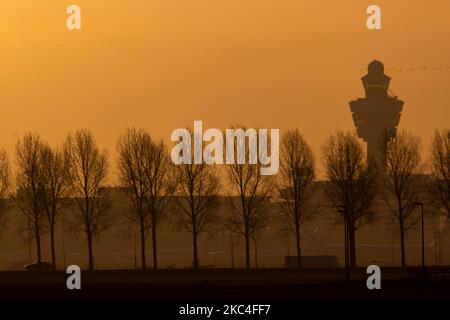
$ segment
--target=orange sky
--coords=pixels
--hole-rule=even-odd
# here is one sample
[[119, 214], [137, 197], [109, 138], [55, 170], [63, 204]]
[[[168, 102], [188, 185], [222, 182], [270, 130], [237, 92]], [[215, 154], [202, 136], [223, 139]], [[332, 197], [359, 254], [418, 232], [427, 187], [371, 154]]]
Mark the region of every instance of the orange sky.
[[[391, 90], [406, 102], [399, 127], [415, 131], [427, 145], [434, 130], [450, 126], [449, 106], [450, 78], [450, 2], [446, 0], [410, 1], [312, 0], [83, 0], [0, 0], [0, 41], [1, 45], [0, 74], [0, 144], [12, 154], [16, 139], [27, 131], [37, 131], [52, 144], [61, 143], [68, 132], [83, 127], [92, 129], [101, 145], [114, 156], [116, 138], [129, 126], [145, 127], [156, 137], [168, 140], [173, 129], [193, 125], [193, 120], [203, 120], [205, 128], [215, 127], [224, 129], [235, 123], [270, 128], [298, 127], [318, 155], [325, 138], [336, 129], [353, 130], [353, 124], [347, 101], [364, 95], [359, 77], [365, 74], [367, 63], [376, 58], [384, 62], [387, 74], [392, 77]], [[82, 8], [82, 31], [70, 31], [65, 28], [66, 7], [76, 3]], [[365, 28], [366, 9], [369, 4], [378, 4], [382, 10], [382, 31], [370, 31]]]

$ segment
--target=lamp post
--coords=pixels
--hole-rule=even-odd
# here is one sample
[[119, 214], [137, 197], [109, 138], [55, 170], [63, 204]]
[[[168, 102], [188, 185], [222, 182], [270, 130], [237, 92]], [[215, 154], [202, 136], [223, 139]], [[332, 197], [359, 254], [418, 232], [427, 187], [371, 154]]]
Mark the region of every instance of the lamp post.
[[424, 204], [421, 202], [414, 202], [413, 204], [421, 207], [421, 234], [422, 258], [422, 268], [424, 272], [425, 266], [425, 254], [424, 235]]
[[65, 215], [63, 212], [62, 219], [62, 242], [63, 260], [63, 269], [67, 268], [66, 267], [66, 256], [65, 239]]
[[137, 270], [137, 232], [135, 229], [133, 234], [134, 246], [134, 269]]
[[347, 218], [348, 212], [343, 205], [338, 207], [338, 212], [344, 215], [344, 234], [345, 260], [345, 278], [347, 282], [350, 280], [349, 258], [349, 250], [348, 231], [348, 227]]

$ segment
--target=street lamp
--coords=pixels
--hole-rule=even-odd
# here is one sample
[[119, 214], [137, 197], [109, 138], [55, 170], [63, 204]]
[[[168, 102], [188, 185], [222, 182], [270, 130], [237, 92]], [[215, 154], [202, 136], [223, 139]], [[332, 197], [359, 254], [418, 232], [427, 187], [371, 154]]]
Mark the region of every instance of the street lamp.
[[424, 206], [423, 202], [414, 202], [413, 204], [421, 207], [421, 236], [422, 244], [421, 242], [422, 248], [422, 266], [424, 272], [425, 266], [425, 255], [424, 236]]
[[345, 255], [345, 275], [346, 281], [350, 281], [349, 257], [349, 250], [348, 227], [347, 218], [348, 212], [345, 208], [345, 206], [339, 206], [338, 208], [338, 212], [344, 215], [344, 235], [345, 241], [344, 239]]
[[62, 242], [63, 260], [63, 269], [67, 268], [66, 267], [66, 256], [65, 239], [65, 214], [63, 211], [62, 218]]

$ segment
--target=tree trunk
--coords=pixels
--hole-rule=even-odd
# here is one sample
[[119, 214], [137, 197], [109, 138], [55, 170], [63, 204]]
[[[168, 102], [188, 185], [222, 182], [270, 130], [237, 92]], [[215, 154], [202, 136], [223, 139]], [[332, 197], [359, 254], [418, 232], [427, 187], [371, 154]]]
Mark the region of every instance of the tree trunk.
[[157, 254], [157, 246], [156, 227], [156, 219], [155, 214], [152, 214], [152, 242], [153, 260], [153, 268], [155, 271], [158, 267]]
[[42, 260], [41, 253], [41, 241], [40, 236], [39, 223], [37, 219], [35, 223], [34, 222], [35, 228], [35, 237], [36, 241], [37, 257], [37, 261], [39, 264]]
[[400, 223], [400, 234], [401, 252], [401, 266], [404, 267], [406, 266], [406, 260], [405, 243], [404, 241], [405, 235], [403, 224], [401, 220]]
[[56, 260], [55, 243], [55, 232], [53, 224], [50, 228], [51, 246], [52, 262], [53, 266], [53, 270], [56, 271]]
[[254, 268], [258, 268], [258, 256], [257, 243], [256, 239], [253, 239], [254, 245], [254, 255], [255, 253], [254, 260], [255, 258], [254, 263]]
[[145, 228], [143, 223], [142, 222], [140, 226], [140, 230], [141, 254], [141, 259], [142, 269], [145, 270], [146, 268], [146, 263], [145, 244]]
[[94, 270], [94, 266], [93, 251], [92, 236], [91, 232], [88, 232], [87, 235], [88, 252], [89, 266], [89, 270]]
[[300, 268], [301, 268], [302, 263], [301, 254], [300, 234], [300, 226], [297, 225], [296, 228], [295, 232], [296, 242], [297, 260], [297, 267]]
[[246, 259], [246, 268], [249, 269], [250, 267], [250, 237], [248, 229], [248, 227], [246, 224], [245, 229], [245, 241]]
[[234, 249], [233, 234], [230, 228], [230, 252], [231, 264], [231, 268], [235, 268], [235, 264]]
[[349, 234], [350, 260], [350, 265], [352, 268], [356, 267], [356, 245], [355, 232], [353, 224], [350, 224], [348, 230]]
[[197, 242], [197, 234], [194, 230], [194, 232], [192, 232], [193, 240], [193, 268], [196, 269], [199, 267], [198, 260]]

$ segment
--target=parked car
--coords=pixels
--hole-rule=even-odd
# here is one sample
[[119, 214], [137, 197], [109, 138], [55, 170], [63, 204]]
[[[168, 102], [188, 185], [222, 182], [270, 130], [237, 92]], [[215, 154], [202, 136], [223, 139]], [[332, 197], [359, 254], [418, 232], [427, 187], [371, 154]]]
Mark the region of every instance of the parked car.
[[48, 271], [53, 270], [53, 266], [51, 263], [47, 262], [36, 262], [34, 263], [25, 265], [24, 268], [28, 271]]

